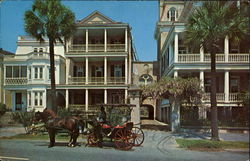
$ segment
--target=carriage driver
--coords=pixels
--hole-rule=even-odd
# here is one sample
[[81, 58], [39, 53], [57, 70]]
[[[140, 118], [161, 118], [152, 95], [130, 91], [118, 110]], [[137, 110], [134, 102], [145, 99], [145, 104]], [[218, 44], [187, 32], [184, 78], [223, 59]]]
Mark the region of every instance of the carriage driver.
[[101, 110], [98, 116], [99, 118], [99, 122], [102, 123], [106, 123], [106, 113], [104, 108], [102, 105]]

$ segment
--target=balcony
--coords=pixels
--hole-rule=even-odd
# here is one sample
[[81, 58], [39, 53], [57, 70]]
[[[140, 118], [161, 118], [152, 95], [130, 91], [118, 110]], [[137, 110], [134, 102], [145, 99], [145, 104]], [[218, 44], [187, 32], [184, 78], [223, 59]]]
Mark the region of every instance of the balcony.
[[76, 54], [83, 55], [88, 53], [89, 52], [99, 52], [105, 54], [105, 52], [120, 52], [125, 52], [125, 44], [107, 44], [106, 49], [106, 51], [105, 50], [105, 45], [103, 44], [88, 44], [87, 46], [85, 45], [68, 45], [68, 50], [67, 54]]
[[[242, 102], [242, 100], [244, 97], [244, 93], [229, 93], [229, 98], [227, 102], [226, 100], [225, 93], [216, 93], [217, 102], [220, 103], [224, 102], [237, 103]], [[210, 102], [210, 93], [205, 93], [203, 100], [205, 102]], [[249, 95], [246, 96], [249, 98]]]
[[[226, 55], [224, 54], [216, 54], [216, 62], [223, 63], [223, 62], [236, 63], [249, 63], [250, 59], [250, 54], [246, 53], [240, 53], [238, 54], [228, 54], [228, 60], [226, 59]], [[190, 63], [205, 62], [209, 62], [211, 61], [210, 54], [204, 54], [204, 58], [202, 60], [201, 54], [178, 54], [178, 62], [183, 63]]]
[[19, 78], [6, 78], [4, 84], [7, 85], [27, 85], [28, 79], [25, 77], [21, 77]]
[[[68, 84], [73, 85], [85, 85], [86, 83], [86, 77], [69, 77], [68, 80]], [[107, 84], [114, 84], [112, 85], [119, 84], [125, 84], [125, 77], [107, 77]], [[88, 80], [88, 84], [93, 84], [100, 85], [105, 84], [105, 78], [103, 77], [89, 77]]]
[[39, 53], [34, 53], [30, 54], [28, 58], [31, 59], [49, 59], [49, 54], [48, 53], [44, 53], [40, 52], [42, 53], [37, 52]]

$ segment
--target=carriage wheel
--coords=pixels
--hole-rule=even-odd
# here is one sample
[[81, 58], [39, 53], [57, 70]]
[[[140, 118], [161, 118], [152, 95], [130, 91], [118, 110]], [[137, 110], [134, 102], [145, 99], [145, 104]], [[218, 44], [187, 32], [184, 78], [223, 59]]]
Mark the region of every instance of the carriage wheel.
[[133, 127], [132, 130], [132, 134], [134, 138], [134, 146], [140, 146], [144, 141], [144, 133], [141, 128], [135, 127]]
[[132, 137], [132, 133], [130, 131], [123, 129], [119, 129], [115, 134], [114, 141], [116, 148], [122, 150], [129, 150], [133, 147], [134, 143], [134, 138]]
[[98, 140], [96, 136], [95, 136], [93, 132], [89, 134], [87, 140], [88, 145], [87, 143], [87, 145], [94, 146], [98, 146]]

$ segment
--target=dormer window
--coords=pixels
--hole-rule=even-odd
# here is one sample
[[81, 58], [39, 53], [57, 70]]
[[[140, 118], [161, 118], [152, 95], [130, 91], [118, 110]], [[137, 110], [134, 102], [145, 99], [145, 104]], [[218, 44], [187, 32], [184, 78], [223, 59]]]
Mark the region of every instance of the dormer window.
[[176, 21], [178, 17], [178, 13], [176, 9], [176, 8], [173, 7], [169, 9], [171, 10], [168, 11], [167, 17], [169, 21]]

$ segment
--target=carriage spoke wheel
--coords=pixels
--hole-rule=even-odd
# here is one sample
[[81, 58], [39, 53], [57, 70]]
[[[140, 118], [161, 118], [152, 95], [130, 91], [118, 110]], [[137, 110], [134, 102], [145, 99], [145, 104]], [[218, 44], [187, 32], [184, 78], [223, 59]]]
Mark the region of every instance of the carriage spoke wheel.
[[134, 137], [133, 139], [132, 134], [131, 132], [124, 129], [119, 129], [115, 134], [114, 141], [116, 148], [120, 150], [129, 150], [133, 147], [134, 143]]
[[140, 146], [144, 141], [144, 133], [141, 128], [135, 127], [133, 127], [132, 130], [132, 135], [134, 139], [134, 146]]
[[87, 140], [88, 145], [93, 146], [98, 146], [98, 140], [96, 136], [95, 136], [93, 132], [89, 134]]

